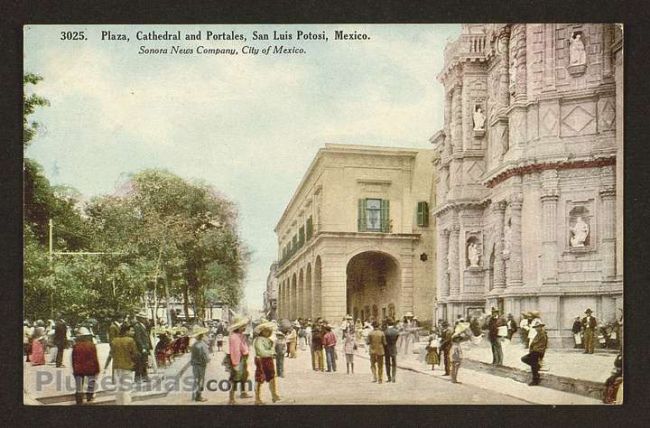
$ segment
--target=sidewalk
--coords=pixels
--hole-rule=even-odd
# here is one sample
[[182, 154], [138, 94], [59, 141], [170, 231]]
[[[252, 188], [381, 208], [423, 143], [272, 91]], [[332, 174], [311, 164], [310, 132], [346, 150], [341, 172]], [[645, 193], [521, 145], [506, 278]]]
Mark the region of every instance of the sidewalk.
[[[547, 373], [562, 377], [599, 383], [604, 383], [605, 379], [610, 376], [617, 355], [613, 353], [603, 353], [585, 354], [580, 351], [575, 351], [571, 349], [557, 349], [549, 348], [544, 357], [542, 376]], [[502, 344], [504, 366], [524, 371], [530, 373], [530, 367], [521, 362], [521, 357], [527, 353], [527, 349], [522, 344], [505, 340]], [[485, 338], [480, 345], [474, 345], [467, 343], [463, 344], [464, 359], [490, 364], [492, 360], [492, 354], [489, 342]]]
[[[48, 404], [65, 404], [74, 400], [75, 384], [71, 366], [71, 349], [65, 349], [63, 359], [64, 368], [56, 368], [54, 363], [49, 363], [52, 354], [46, 355], [46, 365], [34, 366], [23, 361], [23, 379], [24, 403], [29, 405]], [[142, 390], [134, 393], [134, 401], [145, 396], [166, 394], [165, 386], [163, 380], [179, 376], [187, 367], [189, 363], [189, 353], [177, 357], [173, 363], [166, 367], [160, 367], [157, 371], [149, 370], [150, 383], [143, 384]], [[109, 350], [109, 344], [100, 342], [97, 346], [99, 364], [102, 369], [97, 377], [95, 390], [98, 404], [112, 401], [114, 397], [113, 392], [115, 387], [112, 380], [110, 364], [107, 370], [103, 369]]]
[[[541, 386], [533, 389], [527, 385], [531, 378], [530, 367], [521, 362], [520, 358], [528, 352], [521, 344], [506, 341], [502, 345], [504, 357], [503, 366], [497, 367], [492, 365], [492, 355], [489, 342], [485, 338], [478, 346], [468, 342], [463, 343], [463, 361], [461, 371], [462, 381], [478, 386], [492, 388], [501, 392], [511, 394], [522, 399], [529, 399], [532, 391], [540, 404], [600, 404], [605, 380], [611, 373], [616, 354], [608, 353], [582, 354], [582, 352], [568, 349], [549, 349], [545, 356], [541, 373], [542, 381]], [[426, 342], [418, 342], [409, 354], [400, 354], [397, 359], [399, 367], [446, 379], [442, 365], [433, 371], [424, 361]], [[366, 349], [360, 347], [359, 355], [368, 357]]]

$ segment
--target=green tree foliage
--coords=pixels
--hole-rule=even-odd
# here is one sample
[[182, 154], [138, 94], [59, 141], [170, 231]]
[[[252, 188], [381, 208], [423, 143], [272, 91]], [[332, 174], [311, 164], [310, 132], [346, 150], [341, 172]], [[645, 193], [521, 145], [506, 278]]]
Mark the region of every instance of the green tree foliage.
[[[248, 252], [239, 237], [237, 229], [237, 212], [234, 204], [206, 183], [191, 183], [166, 171], [146, 170], [133, 175], [127, 184], [113, 194], [95, 198], [81, 210], [79, 193], [71, 188], [51, 185], [38, 162], [26, 158], [24, 165], [24, 298], [25, 316], [34, 319], [52, 317], [59, 313], [69, 322], [76, 324], [90, 317], [106, 322], [113, 315], [135, 311], [142, 307], [145, 297], [155, 289], [158, 296], [182, 297], [187, 314], [191, 301], [198, 310], [206, 303], [222, 302], [236, 307], [242, 298], [242, 288]], [[50, 105], [45, 99], [33, 94], [25, 97], [24, 128], [25, 148], [33, 140], [39, 125], [27, 119], [37, 107]], [[48, 250], [49, 220], [53, 220], [54, 254], [51, 259]], [[25, 85], [39, 83], [41, 77], [27, 73], [24, 79]], [[80, 255], [81, 252], [101, 253]]]
[[29, 116], [34, 113], [37, 107], [49, 106], [50, 105], [48, 100], [35, 94], [28, 95], [26, 90], [29, 85], [35, 85], [42, 80], [42, 77], [36, 74], [30, 73], [26, 73], [23, 78], [24, 91], [23, 108], [23, 143], [26, 148], [39, 130], [39, 123], [35, 121], [29, 122]]
[[[125, 195], [104, 197], [93, 200], [87, 211], [99, 246], [123, 252], [123, 257], [133, 263], [139, 260], [146, 260], [153, 266], [147, 275], [141, 278], [147, 289], [152, 291], [155, 286], [158, 297], [163, 296], [166, 289], [169, 297], [182, 297], [187, 314], [191, 300], [200, 313], [206, 301], [205, 297], [208, 290], [219, 290], [224, 302], [236, 306], [241, 298], [247, 253], [237, 234], [237, 213], [233, 204], [205, 183], [191, 183], [166, 171], [156, 170], [146, 170], [130, 177]], [[214, 266], [220, 266], [219, 274], [215, 275]]]

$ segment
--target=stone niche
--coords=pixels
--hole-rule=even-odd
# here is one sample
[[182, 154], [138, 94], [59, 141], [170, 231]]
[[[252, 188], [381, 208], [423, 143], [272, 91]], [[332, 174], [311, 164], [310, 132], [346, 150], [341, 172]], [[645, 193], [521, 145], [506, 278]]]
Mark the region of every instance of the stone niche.
[[569, 64], [567, 68], [568, 73], [575, 77], [583, 75], [587, 68], [586, 54], [587, 52], [585, 35], [583, 31], [573, 31], [568, 41], [569, 45]]
[[576, 253], [592, 251], [595, 249], [595, 222], [593, 216], [593, 201], [568, 201], [567, 206], [565, 244], [567, 251]]
[[485, 101], [482, 99], [476, 99], [473, 103], [472, 114], [473, 134], [475, 138], [483, 138], [486, 132], [487, 117], [486, 116]]
[[481, 270], [483, 262], [483, 251], [480, 239], [480, 232], [469, 232], [466, 234], [465, 251], [465, 267], [470, 270]]

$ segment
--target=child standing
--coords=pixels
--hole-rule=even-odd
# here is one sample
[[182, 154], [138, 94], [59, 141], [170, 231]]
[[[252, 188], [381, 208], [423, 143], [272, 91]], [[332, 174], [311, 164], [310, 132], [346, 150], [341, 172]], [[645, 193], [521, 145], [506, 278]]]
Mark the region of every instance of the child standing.
[[470, 339], [471, 330], [467, 327], [463, 325], [458, 325], [456, 331], [452, 336], [451, 353], [451, 379], [452, 383], [460, 383], [457, 379], [459, 369], [461, 364], [462, 358], [462, 354], [461, 343]]
[[277, 376], [284, 378], [284, 361], [286, 350], [286, 341], [285, 336], [282, 332], [278, 331], [276, 334], [276, 341], [275, 345]]
[[352, 331], [348, 331], [345, 335], [344, 349], [346, 361], [347, 374], [354, 373], [354, 352], [357, 348], [355, 337], [355, 333]]
[[277, 390], [277, 379], [273, 359], [275, 355], [275, 349], [272, 341], [270, 337], [276, 324], [270, 322], [266, 322], [259, 325], [255, 328], [255, 333], [258, 334], [253, 343], [256, 354], [255, 361], [256, 370], [255, 375], [255, 405], [264, 404], [261, 398], [261, 387], [264, 382], [268, 382], [272, 396], [272, 400], [274, 403], [280, 400]]

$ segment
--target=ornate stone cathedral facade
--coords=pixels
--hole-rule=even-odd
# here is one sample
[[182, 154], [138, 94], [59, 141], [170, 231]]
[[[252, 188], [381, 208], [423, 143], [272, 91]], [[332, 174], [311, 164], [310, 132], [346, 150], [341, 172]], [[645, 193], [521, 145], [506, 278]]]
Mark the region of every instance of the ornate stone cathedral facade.
[[438, 78], [445, 88], [444, 128], [434, 135], [437, 203], [433, 210], [437, 231], [437, 318], [451, 319], [493, 306], [518, 318], [522, 311], [539, 310], [554, 344], [570, 344], [572, 320], [589, 308], [605, 323], [622, 315], [623, 281], [623, 188], [623, 72], [621, 27], [613, 24], [465, 24], [460, 38], [446, 46], [444, 67]]

